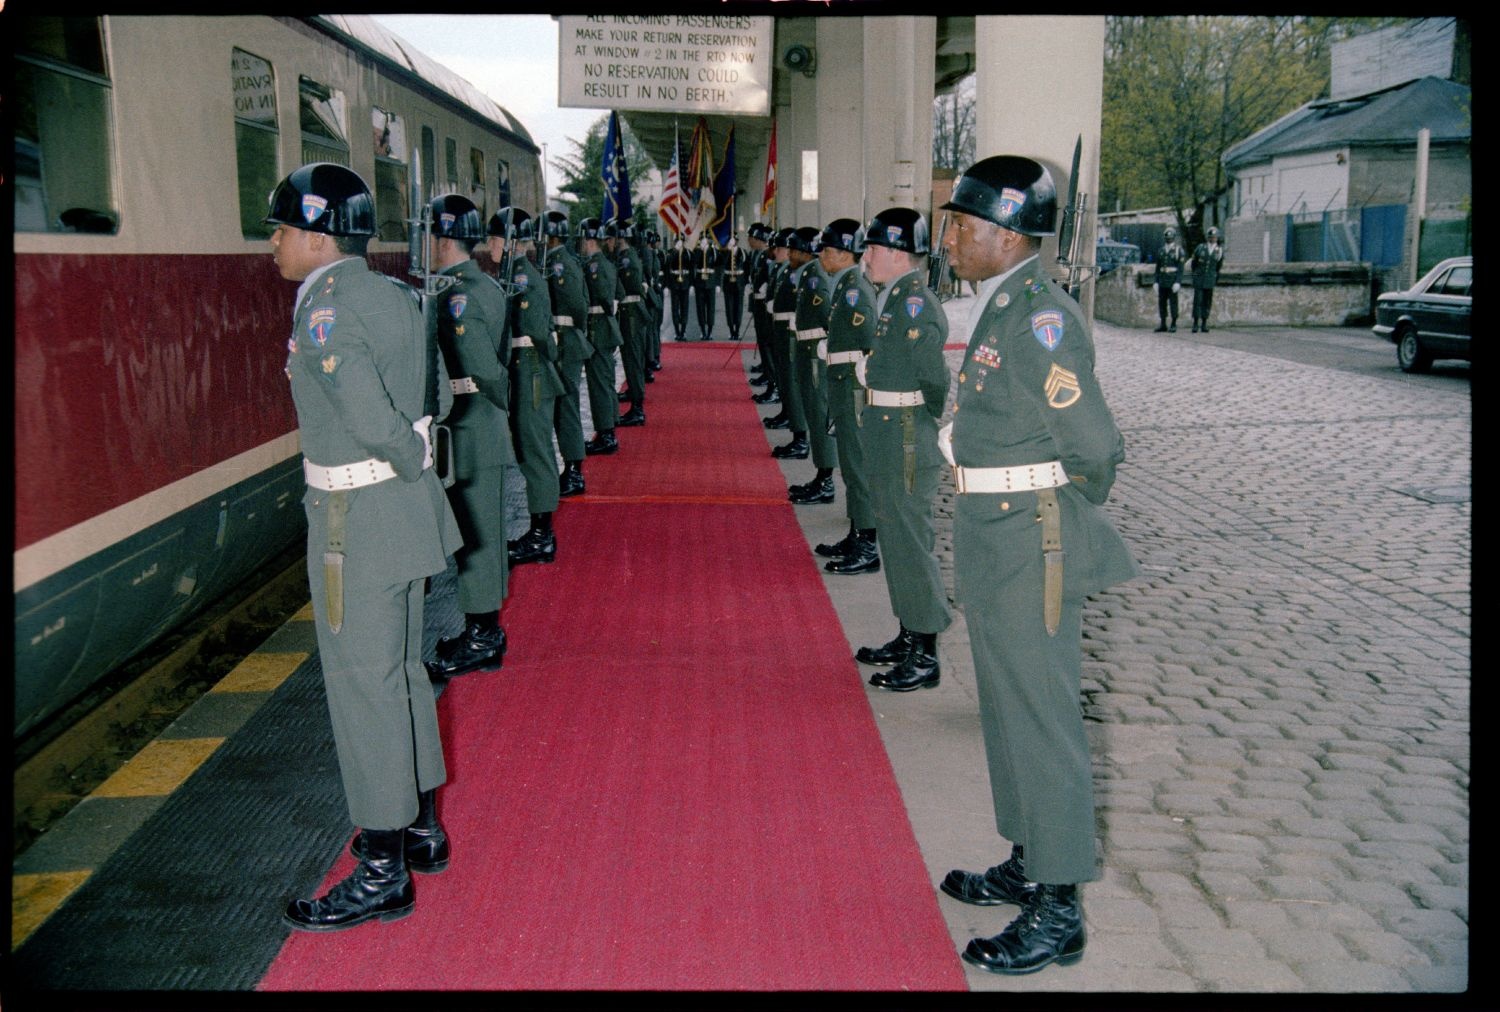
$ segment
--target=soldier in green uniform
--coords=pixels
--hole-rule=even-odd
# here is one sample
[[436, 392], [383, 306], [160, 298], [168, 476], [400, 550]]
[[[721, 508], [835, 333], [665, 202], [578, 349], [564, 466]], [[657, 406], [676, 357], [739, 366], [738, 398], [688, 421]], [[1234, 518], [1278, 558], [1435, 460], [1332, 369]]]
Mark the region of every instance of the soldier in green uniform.
[[970, 941], [963, 960], [995, 973], [1019, 974], [1080, 960], [1086, 942], [1079, 884], [1097, 877], [1091, 764], [1080, 704], [1083, 602], [1087, 596], [1136, 575], [1135, 561], [1101, 510], [1124, 455], [1123, 441], [1096, 381], [1090, 332], [1076, 302], [1042, 272], [1039, 237], [1055, 233], [1056, 193], [1049, 171], [1028, 157], [996, 156], [980, 160], [961, 176], [945, 208], [955, 212], [945, 240], [956, 275], [980, 283], [978, 314], [958, 378], [957, 400], [948, 451], [957, 490], [953, 546], [957, 600], [966, 612], [998, 832], [1014, 845], [1009, 859], [985, 872], [951, 871], [939, 887], [950, 896], [976, 905], [1018, 904], [1023, 912], [995, 937]]
[[724, 267], [721, 254], [707, 233], [701, 236], [698, 247], [693, 253], [693, 287], [700, 341], [710, 340], [715, 321], [716, 297], [724, 275]]
[[623, 340], [622, 355], [630, 408], [616, 423], [621, 427], [645, 425], [644, 400], [644, 385], [649, 379], [646, 366], [649, 341], [650, 313], [647, 292], [647, 279], [639, 254], [631, 247], [634, 237], [634, 226], [627, 220], [616, 220], [606, 223], [605, 232], [617, 271], [618, 288], [621, 292], [618, 313]]
[[438, 642], [435, 660], [427, 666], [435, 678], [453, 677], [479, 669], [498, 669], [506, 649], [506, 635], [499, 622], [499, 611], [508, 590], [503, 508], [505, 465], [514, 459], [507, 418], [509, 381], [502, 354], [507, 303], [499, 286], [472, 257], [473, 250], [487, 235], [478, 207], [460, 194], [436, 197], [428, 207], [432, 233], [429, 262], [453, 282], [438, 294], [432, 322], [455, 401], [445, 421], [452, 435], [453, 477], [448, 496], [465, 543], [456, 556], [458, 603], [466, 618], [462, 634]]
[[596, 434], [585, 446], [588, 455], [608, 455], [619, 451], [615, 430], [618, 417], [616, 406], [616, 351], [624, 342], [615, 317], [618, 277], [614, 262], [603, 252], [602, 243], [606, 237], [604, 224], [596, 216], [581, 220], [576, 233], [589, 301], [588, 316], [588, 336], [595, 353], [585, 364], [591, 419]]
[[1194, 281], [1194, 289], [1192, 309], [1193, 317], [1193, 332], [1209, 332], [1208, 321], [1224, 251], [1219, 241], [1218, 228], [1210, 226], [1205, 233], [1205, 241], [1197, 245], [1192, 256], [1191, 265]]
[[748, 258], [739, 245], [736, 237], [731, 236], [720, 255], [722, 271], [722, 284], [725, 314], [731, 341], [739, 341], [743, 312], [743, 296], [744, 286], [748, 278]]
[[771, 319], [766, 304], [772, 267], [776, 264], [770, 257], [769, 243], [772, 233], [770, 228], [761, 222], [754, 222], [748, 228], [748, 240], [751, 250], [747, 265], [747, 272], [751, 318], [756, 338], [759, 360], [751, 374], [752, 386], [761, 386], [765, 389], [751, 397], [757, 403], [779, 403], [775, 381], [770, 348]]
[[406, 916], [415, 906], [408, 853], [432, 872], [447, 865], [449, 844], [436, 813], [435, 791], [446, 779], [433, 687], [421, 662], [425, 579], [446, 569], [446, 557], [461, 546], [459, 530], [433, 467], [429, 415], [423, 411], [435, 369], [420, 308], [410, 288], [370, 270], [363, 253], [376, 230], [374, 200], [362, 178], [343, 166], [316, 162], [293, 171], [272, 191], [266, 223], [276, 226], [269, 242], [281, 277], [299, 283], [286, 368], [298, 420], [306, 481], [307, 565], [319, 653], [336, 751], [351, 819], [356, 826], [359, 861], [353, 873], [317, 900], [294, 899], [283, 918], [296, 930], [337, 931], [376, 917], [386, 921]]
[[926, 283], [929, 234], [926, 219], [913, 209], [890, 208], [873, 217], [866, 227], [864, 271], [881, 289], [876, 301], [877, 318], [871, 355], [855, 365], [867, 387], [860, 431], [888, 593], [899, 626], [897, 636], [879, 647], [860, 647], [855, 659], [865, 664], [894, 667], [872, 675], [869, 684], [897, 692], [936, 686], [941, 678], [936, 637], [951, 625], [952, 616], [935, 553], [933, 508], [943, 467], [937, 444], [937, 423], [945, 409], [950, 374], [943, 354], [948, 332], [947, 316]]
[[812, 481], [789, 487], [789, 499], [795, 504], [824, 504], [833, 502], [835, 493], [832, 475], [837, 461], [835, 443], [828, 430], [827, 384], [824, 364], [816, 353], [818, 345], [826, 336], [829, 311], [830, 281], [818, 257], [819, 230], [810, 226], [796, 229], [791, 241], [792, 263], [796, 265], [799, 255], [805, 260], [797, 274], [792, 367], [805, 421], [805, 437], [816, 471]]
[[489, 220], [490, 254], [503, 271], [508, 259], [510, 268], [509, 289], [511, 306], [507, 321], [511, 386], [510, 412], [517, 459], [525, 481], [531, 523], [524, 536], [508, 544], [508, 563], [513, 566], [534, 562], [550, 563], [555, 560], [556, 542], [552, 521], [559, 499], [559, 481], [553, 441], [555, 400], [565, 389], [555, 366], [561, 355], [553, 333], [549, 287], [535, 262], [536, 221], [526, 210], [505, 206]]
[[659, 247], [660, 237], [654, 229], [647, 229], [644, 236], [645, 246], [641, 251], [642, 263], [647, 279], [647, 288], [650, 299], [650, 321], [648, 332], [650, 336], [647, 361], [648, 369], [653, 372], [661, 370], [661, 331], [663, 324], [664, 299], [663, 260]]
[[666, 254], [663, 269], [667, 291], [670, 297], [675, 341], [686, 341], [687, 317], [690, 298], [692, 271], [692, 253], [687, 247], [685, 239], [680, 235], [675, 238], [671, 251]]
[[555, 403], [554, 423], [559, 451], [564, 461], [564, 470], [559, 476], [559, 497], [581, 495], [587, 489], [581, 467], [586, 451], [581, 414], [581, 386], [584, 364], [594, 353], [586, 331], [588, 316], [588, 295], [581, 266], [565, 245], [570, 230], [567, 216], [557, 211], [548, 211], [544, 223], [546, 246], [545, 266], [559, 347], [558, 374], [564, 390]]
[[834, 574], [851, 575], [880, 571], [881, 566], [876, 544], [876, 520], [861, 440], [859, 419], [866, 391], [855, 370], [872, 344], [875, 328], [875, 293], [857, 265], [865, 249], [865, 230], [859, 221], [845, 217], [830, 222], [821, 234], [819, 261], [831, 280], [827, 336], [817, 349], [826, 366], [828, 416], [834, 430], [838, 465], [844, 480], [850, 533], [840, 542], [815, 546], [817, 554], [831, 558], [824, 568]]
[[772, 456], [804, 460], [809, 454], [804, 411], [798, 391], [798, 380], [792, 367], [792, 346], [795, 342], [795, 320], [800, 271], [810, 257], [807, 253], [792, 250], [796, 230], [789, 227], [778, 230], [771, 243], [771, 252], [779, 265], [771, 280], [768, 307], [772, 321], [772, 339], [773, 358], [781, 397], [782, 410], [764, 423], [768, 429], [788, 428], [793, 436], [789, 443], [773, 449]]
[[[1176, 228], [1168, 226], [1163, 233], [1164, 244], [1157, 256], [1154, 279], [1157, 292], [1160, 323], [1155, 332], [1176, 332], [1179, 309], [1179, 297], [1183, 264], [1186, 258], [1185, 248], [1177, 240]], [[1168, 314], [1170, 310], [1170, 325]]]

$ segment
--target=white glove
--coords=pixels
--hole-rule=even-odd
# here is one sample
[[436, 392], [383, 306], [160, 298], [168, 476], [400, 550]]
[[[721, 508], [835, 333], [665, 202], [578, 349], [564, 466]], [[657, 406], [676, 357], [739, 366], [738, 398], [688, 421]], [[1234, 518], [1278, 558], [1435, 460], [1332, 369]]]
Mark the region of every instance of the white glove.
[[430, 428], [433, 416], [427, 415], [412, 423], [412, 427], [422, 440], [424, 447], [423, 470], [434, 467], [434, 459], [431, 442]]
[[952, 436], [953, 422], [949, 423], [938, 430], [937, 437], [938, 446], [942, 455], [949, 465], [954, 465], [955, 461], [952, 449]]
[[866, 374], [867, 368], [866, 363], [870, 353], [868, 353], [856, 359], [854, 363], [857, 382], [862, 386], [867, 386]]
[[826, 362], [827, 358], [827, 338], [818, 340], [815, 351], [818, 358]]
[[1174, 283], [1172, 286], [1173, 293], [1179, 293], [1181, 288], [1181, 283]]

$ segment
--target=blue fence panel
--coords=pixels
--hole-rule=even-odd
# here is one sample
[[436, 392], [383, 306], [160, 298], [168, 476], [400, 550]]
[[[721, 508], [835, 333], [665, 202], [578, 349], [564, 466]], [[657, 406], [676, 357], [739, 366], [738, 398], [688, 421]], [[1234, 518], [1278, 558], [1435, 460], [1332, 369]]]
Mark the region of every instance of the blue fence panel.
[[1404, 246], [1404, 228], [1407, 211], [1406, 205], [1387, 205], [1362, 208], [1361, 214], [1360, 259], [1377, 267], [1396, 267], [1402, 262]]

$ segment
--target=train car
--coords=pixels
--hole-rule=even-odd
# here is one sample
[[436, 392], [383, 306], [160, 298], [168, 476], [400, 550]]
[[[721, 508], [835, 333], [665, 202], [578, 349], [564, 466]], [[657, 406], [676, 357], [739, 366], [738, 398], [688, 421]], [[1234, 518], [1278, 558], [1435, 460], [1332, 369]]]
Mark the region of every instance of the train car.
[[367, 17], [25, 17], [7, 18], [15, 57], [15, 301], [15, 734], [18, 741], [113, 671], [295, 543], [305, 530], [297, 425], [283, 370], [293, 290], [272, 265], [264, 217], [271, 188], [292, 168], [310, 161], [338, 161], [358, 171], [375, 193], [380, 231], [369, 252], [374, 266], [405, 280], [412, 152], [420, 151], [423, 193], [465, 192], [488, 214], [507, 203], [544, 207], [540, 151], [522, 125], [477, 89]]

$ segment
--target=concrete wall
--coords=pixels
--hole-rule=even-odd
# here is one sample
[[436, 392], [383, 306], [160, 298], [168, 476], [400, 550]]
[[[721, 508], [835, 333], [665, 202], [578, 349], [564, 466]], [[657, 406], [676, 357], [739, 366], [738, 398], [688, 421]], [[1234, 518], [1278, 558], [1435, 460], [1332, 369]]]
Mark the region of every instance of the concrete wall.
[[[1221, 269], [1210, 318], [1212, 326], [1359, 326], [1372, 318], [1370, 266], [1358, 263], [1275, 263], [1251, 266], [1227, 265]], [[1095, 318], [1120, 326], [1154, 328], [1158, 321], [1153, 265], [1124, 265], [1095, 283]], [[1179, 295], [1179, 327], [1185, 330], [1191, 327], [1192, 286], [1188, 278]]]

